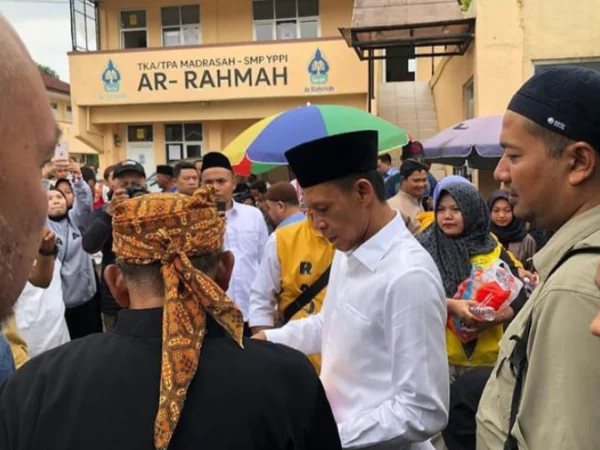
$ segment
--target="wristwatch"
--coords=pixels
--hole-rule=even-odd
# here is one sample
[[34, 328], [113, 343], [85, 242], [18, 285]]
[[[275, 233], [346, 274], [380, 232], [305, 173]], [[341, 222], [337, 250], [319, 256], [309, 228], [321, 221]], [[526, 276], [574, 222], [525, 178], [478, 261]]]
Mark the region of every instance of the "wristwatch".
[[47, 256], [45, 257], [52, 256], [56, 257], [58, 253], [58, 246], [55, 245], [54, 249], [51, 251], [50, 252], [42, 250], [41, 247], [38, 251], [38, 253], [42, 256]]

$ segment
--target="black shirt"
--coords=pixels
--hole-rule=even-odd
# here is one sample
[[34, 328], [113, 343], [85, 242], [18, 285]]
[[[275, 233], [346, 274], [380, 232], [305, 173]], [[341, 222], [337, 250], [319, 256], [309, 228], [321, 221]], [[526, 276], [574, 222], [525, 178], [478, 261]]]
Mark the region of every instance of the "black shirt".
[[107, 266], [115, 262], [116, 257], [112, 249], [113, 244], [112, 233], [112, 216], [106, 213], [106, 210], [109, 205], [107, 204], [93, 211], [90, 216], [88, 228], [82, 237], [83, 250], [92, 255], [102, 250], [101, 276], [99, 288], [101, 308], [103, 313], [115, 314], [121, 309], [114, 299], [106, 283], [104, 276], [104, 271]]
[[[158, 403], [160, 370], [162, 309], [122, 310], [113, 332], [92, 335], [72, 342], [34, 358], [20, 369], [0, 390], [0, 449], [5, 450], [152, 450], [154, 425]], [[244, 349], [239, 348], [211, 318], [201, 353], [199, 368], [191, 383], [181, 417], [169, 449], [246, 450], [341, 449], [337, 428], [320, 380], [306, 357], [292, 349], [267, 342], [244, 339]]]

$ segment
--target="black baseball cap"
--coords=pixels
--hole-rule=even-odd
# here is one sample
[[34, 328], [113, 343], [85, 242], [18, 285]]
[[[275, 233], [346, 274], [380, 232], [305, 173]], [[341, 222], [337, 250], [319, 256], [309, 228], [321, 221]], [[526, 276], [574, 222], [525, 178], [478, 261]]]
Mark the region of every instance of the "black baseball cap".
[[125, 160], [116, 164], [114, 168], [113, 177], [117, 178], [125, 173], [130, 172], [134, 172], [139, 174], [146, 178], [146, 174], [143, 166], [139, 162], [132, 160]]

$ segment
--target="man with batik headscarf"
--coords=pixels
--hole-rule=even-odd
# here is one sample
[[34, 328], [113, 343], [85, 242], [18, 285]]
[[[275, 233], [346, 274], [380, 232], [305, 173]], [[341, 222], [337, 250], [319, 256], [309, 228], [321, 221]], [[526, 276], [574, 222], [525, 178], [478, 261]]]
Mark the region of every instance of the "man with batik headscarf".
[[225, 224], [218, 213], [212, 188], [204, 187], [191, 196], [179, 194], [152, 194], [127, 200], [115, 208], [113, 219], [113, 238], [117, 264], [106, 268], [106, 279], [115, 299], [124, 307], [113, 330], [74, 341], [31, 360], [0, 391], [0, 446], [3, 450], [18, 449], [104, 450], [159, 449], [340, 449], [340, 443], [332, 413], [319, 380], [308, 360], [298, 352], [278, 345], [242, 339], [243, 319], [241, 311], [225, 294], [233, 266], [233, 254], [222, 250]]

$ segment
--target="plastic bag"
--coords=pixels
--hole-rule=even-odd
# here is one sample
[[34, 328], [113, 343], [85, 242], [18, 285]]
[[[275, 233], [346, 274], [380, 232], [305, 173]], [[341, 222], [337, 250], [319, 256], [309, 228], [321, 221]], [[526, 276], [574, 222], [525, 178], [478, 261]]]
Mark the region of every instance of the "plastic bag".
[[[487, 267], [473, 266], [470, 276], [460, 284], [453, 299], [473, 300], [478, 303], [478, 307], [473, 307], [470, 311], [482, 321], [493, 321], [497, 312], [507, 307], [515, 300], [524, 285], [519, 278], [514, 276], [506, 263], [498, 259]], [[476, 339], [468, 334], [468, 328], [456, 317], [448, 315], [448, 326], [464, 343]]]

